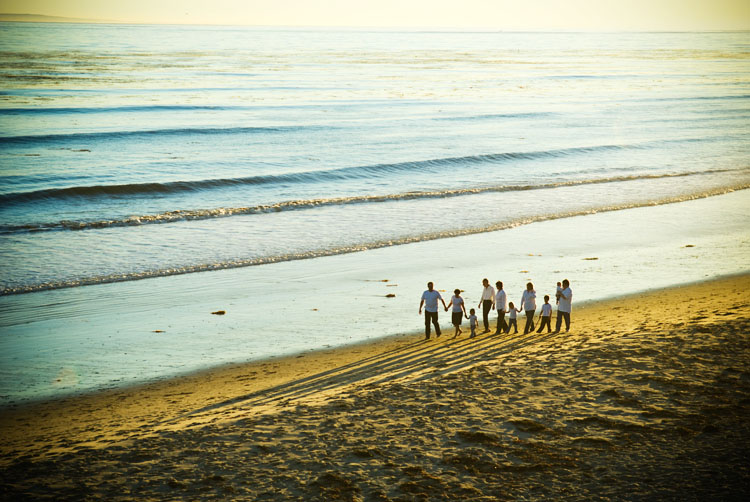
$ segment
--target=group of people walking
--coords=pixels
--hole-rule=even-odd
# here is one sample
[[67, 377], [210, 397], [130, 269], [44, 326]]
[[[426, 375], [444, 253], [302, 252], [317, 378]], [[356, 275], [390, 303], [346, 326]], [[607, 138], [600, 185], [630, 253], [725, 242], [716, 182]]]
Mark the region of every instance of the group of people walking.
[[[495, 334], [508, 333], [512, 327], [518, 333], [517, 320], [517, 313], [525, 311], [526, 319], [523, 334], [535, 331], [534, 317], [536, 310], [536, 292], [532, 283], [527, 283], [518, 308], [508, 300], [501, 281], [495, 283], [496, 289], [491, 286], [489, 281], [486, 277], [482, 282], [483, 286], [482, 295], [477, 307], [482, 309], [483, 333], [490, 333], [489, 313], [493, 310], [497, 310], [497, 324]], [[462, 333], [460, 327], [464, 318], [469, 319], [471, 337], [476, 336], [478, 322], [474, 307], [467, 314], [464, 300], [461, 296], [461, 289], [455, 289], [454, 294], [447, 305], [432, 282], [428, 282], [427, 289], [422, 295], [419, 308], [420, 316], [424, 306], [425, 318], [425, 338], [429, 339], [431, 335], [431, 324], [435, 329], [436, 335], [440, 336], [441, 332], [438, 320], [438, 302], [442, 302], [446, 312], [452, 307], [452, 323], [455, 328], [454, 338]], [[566, 279], [557, 283], [555, 298], [557, 306], [556, 333], [561, 330], [562, 322], [565, 321], [565, 332], [569, 331], [572, 294], [569, 281]], [[545, 295], [539, 318], [539, 326], [537, 332], [541, 333], [546, 326], [547, 332], [551, 332], [552, 307], [549, 295]], [[508, 314], [508, 322], [504, 319]]]

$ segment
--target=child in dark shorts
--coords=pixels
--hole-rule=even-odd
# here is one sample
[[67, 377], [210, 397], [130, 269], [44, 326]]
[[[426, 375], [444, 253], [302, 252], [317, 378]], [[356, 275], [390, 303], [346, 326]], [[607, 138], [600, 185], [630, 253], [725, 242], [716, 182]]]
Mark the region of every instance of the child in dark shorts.
[[446, 308], [446, 312], [452, 305], [452, 323], [455, 328], [455, 333], [453, 338], [455, 338], [462, 333], [460, 326], [462, 322], [462, 317], [466, 315], [464, 301], [460, 294], [461, 293], [460, 289], [455, 289], [450, 301]]

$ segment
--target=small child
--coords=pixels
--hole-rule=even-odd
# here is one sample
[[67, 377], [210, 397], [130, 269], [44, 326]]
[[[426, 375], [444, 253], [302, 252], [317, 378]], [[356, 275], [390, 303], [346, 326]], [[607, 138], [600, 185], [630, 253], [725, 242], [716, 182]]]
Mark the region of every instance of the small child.
[[476, 335], [477, 317], [475, 314], [475, 309], [471, 307], [470, 312], [469, 320], [470, 324], [471, 332], [470, 338], [474, 338]]
[[505, 333], [510, 333], [511, 326], [515, 329], [514, 334], [518, 334], [517, 321], [517, 312], [521, 312], [521, 310], [515, 308], [514, 303], [511, 301], [508, 305], [509, 309], [509, 319], [508, 326]]
[[450, 302], [446, 308], [446, 312], [452, 305], [452, 323], [455, 328], [454, 338], [455, 338], [462, 333], [460, 326], [462, 322], [462, 318], [466, 315], [465, 307], [463, 298], [461, 298], [460, 293], [461, 293], [460, 289], [454, 289], [454, 295], [451, 299]]
[[551, 332], [551, 319], [552, 307], [549, 303], [550, 296], [545, 294], [544, 299], [545, 303], [542, 307], [540, 317], [540, 325], [537, 333], [542, 333], [545, 323], [548, 329], [548, 333]]
[[561, 297], [562, 286], [561, 282], [557, 282], [556, 297], [556, 304], [559, 304], [559, 301]]

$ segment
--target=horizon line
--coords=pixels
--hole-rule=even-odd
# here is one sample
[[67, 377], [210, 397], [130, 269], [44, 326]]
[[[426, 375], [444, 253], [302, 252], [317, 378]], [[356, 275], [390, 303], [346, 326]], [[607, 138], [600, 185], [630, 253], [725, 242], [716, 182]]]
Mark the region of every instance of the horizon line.
[[[750, 28], [744, 29], [645, 29], [629, 28], [607, 29], [563, 28], [507, 28], [483, 26], [456, 26], [412, 25], [408, 26], [392, 25], [351, 25], [255, 24], [207, 23], [183, 22], [157, 22], [78, 18], [40, 14], [0, 13], [0, 23], [49, 24], [97, 24], [151, 26], [203, 26], [226, 27], [269, 28], [298, 29], [327, 29], [360, 30], [366, 29], [383, 30], [416, 30], [487, 32], [527, 33], [730, 33], [750, 32]], [[2, 19], [5, 17], [25, 17], [38, 19]]]

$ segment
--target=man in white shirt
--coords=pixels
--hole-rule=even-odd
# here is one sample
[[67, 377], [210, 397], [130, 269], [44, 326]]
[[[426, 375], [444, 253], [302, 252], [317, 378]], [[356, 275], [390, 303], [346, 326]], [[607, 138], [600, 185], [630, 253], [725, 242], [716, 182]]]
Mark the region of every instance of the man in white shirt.
[[423, 292], [419, 308], [419, 313], [421, 316], [423, 304], [425, 308], [425, 339], [429, 339], [431, 334], [430, 323], [434, 325], [437, 338], [442, 334], [438, 322], [438, 299], [443, 303], [443, 307], [447, 310], [447, 307], [439, 292], [433, 289], [433, 283], [428, 281], [427, 290]]
[[556, 322], [556, 328], [555, 333], [559, 333], [560, 331], [563, 319], [565, 319], [566, 327], [566, 332], [568, 332], [570, 328], [570, 318], [572, 298], [572, 292], [569, 281], [566, 279], [562, 281], [562, 287], [557, 287], [557, 292], [560, 296], [558, 311]]
[[482, 282], [484, 288], [482, 294], [478, 307], [482, 306], [483, 318], [483, 323], [485, 329], [483, 333], [489, 333], [489, 313], [492, 309], [495, 298], [495, 292], [493, 287], [489, 283], [489, 279], [484, 278]]
[[505, 320], [505, 315], [507, 311], [507, 297], [505, 292], [503, 289], [503, 284], [500, 280], [496, 282], [497, 291], [495, 295], [493, 307], [497, 310], [498, 315], [497, 326], [495, 334], [498, 335], [505, 332], [508, 326]]

